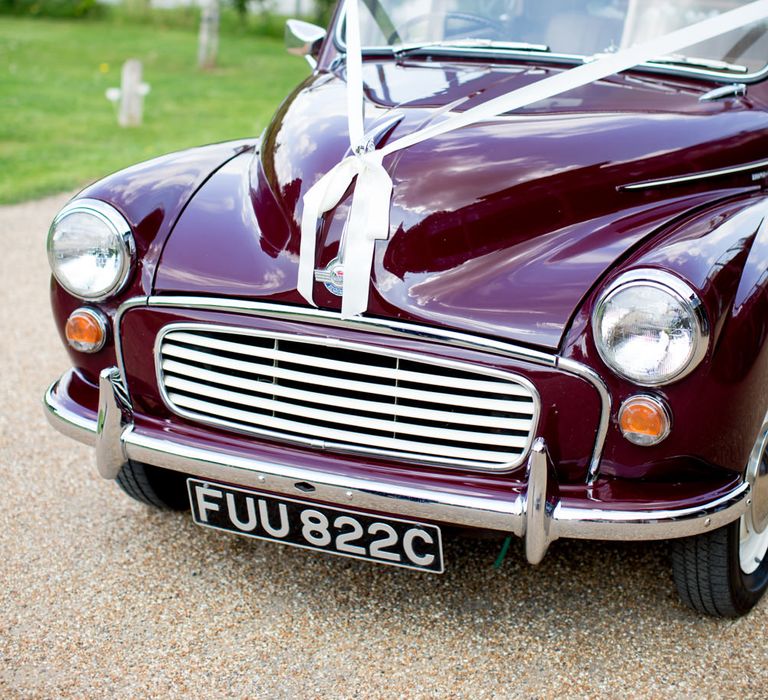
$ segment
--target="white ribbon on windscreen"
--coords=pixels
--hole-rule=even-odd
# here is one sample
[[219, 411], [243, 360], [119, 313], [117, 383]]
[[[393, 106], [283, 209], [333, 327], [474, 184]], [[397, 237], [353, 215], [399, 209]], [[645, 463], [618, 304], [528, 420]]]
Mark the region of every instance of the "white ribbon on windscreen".
[[378, 149], [366, 139], [364, 127], [364, 104], [358, 0], [346, 0], [347, 76], [347, 98], [348, 126], [352, 153], [316, 182], [305, 194], [301, 226], [300, 256], [297, 289], [312, 306], [318, 220], [326, 213], [336, 207], [355, 178], [356, 182], [346, 234], [343, 261], [343, 293], [341, 314], [343, 318], [358, 316], [367, 310], [372, 265], [376, 240], [387, 240], [390, 234], [390, 210], [393, 182], [382, 161], [386, 156], [437, 136], [508, 113], [624, 71], [661, 56], [672, 54], [686, 48], [764, 19], [768, 17], [768, 0], [759, 0], [663, 36], [597, 59], [490, 100], [478, 106], [416, 131]]

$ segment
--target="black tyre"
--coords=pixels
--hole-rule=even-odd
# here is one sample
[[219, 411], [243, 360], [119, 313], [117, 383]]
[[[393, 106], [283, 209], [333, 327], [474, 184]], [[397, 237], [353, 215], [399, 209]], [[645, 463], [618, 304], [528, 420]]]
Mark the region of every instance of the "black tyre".
[[128, 461], [121, 469], [116, 479], [117, 483], [124, 492], [132, 498], [140, 502], [160, 509], [185, 510], [189, 508], [186, 486], [186, 477], [182, 474], [138, 462]]
[[759, 562], [754, 559], [745, 561], [744, 539], [750, 535], [746, 519], [747, 515], [730, 525], [703, 535], [672, 542], [672, 564], [674, 580], [681, 598], [687, 605], [702, 613], [719, 617], [735, 618], [745, 614], [754, 607], [768, 587], [768, 556], [763, 552]]
[[672, 560], [673, 576], [682, 600], [689, 606], [702, 613], [714, 616], [731, 618], [744, 615], [756, 605], [768, 587], [768, 417], [767, 415], [751, 452], [745, 472], [745, 480], [750, 486], [747, 510], [738, 520], [723, 528], [698, 536], [672, 542]]

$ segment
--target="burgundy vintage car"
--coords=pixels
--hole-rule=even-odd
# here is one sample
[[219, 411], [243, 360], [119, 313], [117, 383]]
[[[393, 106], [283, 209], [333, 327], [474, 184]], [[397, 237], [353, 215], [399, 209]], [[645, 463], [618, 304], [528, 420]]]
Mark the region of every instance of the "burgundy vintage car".
[[422, 571], [443, 571], [442, 536], [463, 531], [523, 537], [527, 559], [536, 565], [555, 539], [670, 540], [674, 578], [684, 601], [705, 614], [736, 617], [752, 609], [768, 586], [768, 195], [768, 3], [730, 0], [361, 0], [348, 0], [337, 9], [329, 32], [302, 22], [289, 22], [290, 49], [307, 57], [313, 72], [285, 101], [262, 136], [175, 153], [111, 175], [82, 191], [55, 217], [48, 239], [54, 317], [73, 365], [45, 394], [46, 415], [59, 431], [96, 448], [98, 471], [137, 500], [160, 508], [190, 508], [196, 523], [236, 533]]

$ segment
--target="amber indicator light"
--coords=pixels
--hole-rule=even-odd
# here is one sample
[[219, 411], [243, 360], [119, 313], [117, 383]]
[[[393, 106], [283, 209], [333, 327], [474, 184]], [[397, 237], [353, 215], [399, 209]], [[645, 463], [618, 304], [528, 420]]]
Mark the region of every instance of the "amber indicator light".
[[99, 313], [88, 309], [78, 309], [71, 314], [67, 321], [65, 328], [65, 335], [70, 346], [79, 351], [91, 353], [96, 352], [102, 348], [106, 340], [106, 324]]
[[657, 444], [668, 436], [670, 429], [670, 421], [669, 414], [660, 399], [648, 396], [635, 396], [625, 401], [620, 410], [619, 417], [619, 422], [622, 433], [626, 439], [635, 444], [648, 446]]

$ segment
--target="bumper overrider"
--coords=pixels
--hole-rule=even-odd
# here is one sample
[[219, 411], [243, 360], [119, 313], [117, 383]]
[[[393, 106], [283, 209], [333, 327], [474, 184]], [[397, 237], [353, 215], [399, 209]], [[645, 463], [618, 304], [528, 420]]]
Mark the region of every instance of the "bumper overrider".
[[607, 540], [664, 540], [696, 535], [725, 526], [740, 517], [750, 506], [750, 485], [745, 482], [706, 504], [691, 507], [661, 510], [614, 510], [566, 505], [561, 502], [556, 475], [543, 438], [534, 441], [527, 464], [525, 489], [506, 498], [491, 497], [456, 488], [436, 490], [389, 482], [358, 478], [269, 462], [183, 444], [169, 437], [143, 434], [134, 423], [132, 407], [119, 370], [113, 367], [102, 371], [100, 376], [98, 416], [94, 421], [75, 412], [57, 396], [57, 382], [50, 387], [44, 398], [47, 418], [54, 428], [68, 436], [96, 448], [98, 472], [106, 479], [115, 479], [122, 465], [129, 459], [176, 471], [203, 479], [240, 485], [292, 497], [308, 498], [326, 503], [463, 527], [498, 531], [524, 538], [527, 560], [535, 565], [543, 559], [550, 543], [559, 538]]

